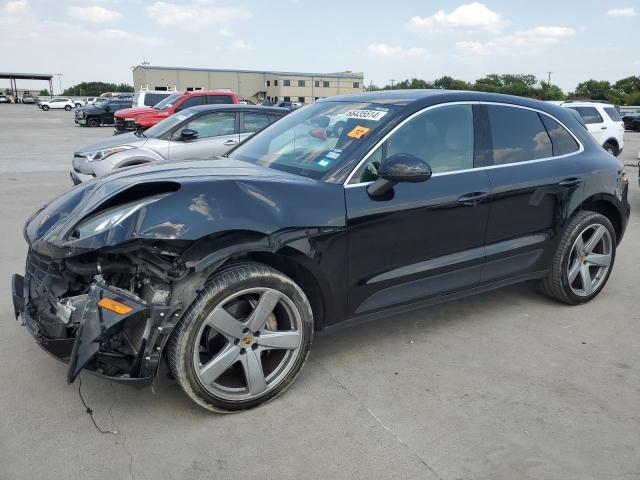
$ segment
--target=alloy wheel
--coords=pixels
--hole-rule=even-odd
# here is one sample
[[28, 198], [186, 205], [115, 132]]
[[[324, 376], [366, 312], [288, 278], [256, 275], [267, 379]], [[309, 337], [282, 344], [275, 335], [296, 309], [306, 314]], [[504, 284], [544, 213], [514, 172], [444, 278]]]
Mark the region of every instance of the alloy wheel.
[[574, 294], [581, 297], [589, 296], [596, 292], [606, 278], [610, 268], [612, 260], [613, 245], [611, 236], [607, 228], [600, 224], [592, 224], [582, 230], [574, 242], [570, 254], [567, 271], [569, 286]]
[[208, 392], [219, 398], [238, 401], [256, 398], [274, 389], [290, 373], [302, 350], [302, 318], [298, 309], [292, 300], [282, 292], [269, 288], [252, 288], [233, 294], [225, 299], [212, 309], [197, 333], [193, 351], [193, 367], [198, 381]]

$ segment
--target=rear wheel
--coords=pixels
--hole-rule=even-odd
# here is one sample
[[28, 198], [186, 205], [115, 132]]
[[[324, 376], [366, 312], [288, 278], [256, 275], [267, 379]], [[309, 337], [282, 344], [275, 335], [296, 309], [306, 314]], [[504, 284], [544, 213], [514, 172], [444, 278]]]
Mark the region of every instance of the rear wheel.
[[604, 216], [598, 213], [587, 211], [581, 211], [570, 221], [562, 236], [548, 276], [542, 281], [542, 291], [547, 295], [565, 303], [574, 305], [587, 302], [594, 298], [602, 289], [607, 281], [614, 263], [616, 251], [616, 234], [610, 221]]
[[618, 149], [616, 145], [610, 142], [606, 142], [603, 146], [604, 149], [612, 155], [615, 156], [619, 155], [618, 154]]
[[67, 111], [69, 111], [73, 108], [69, 105], [67, 105], [63, 108]]
[[42, 108], [42, 110], [47, 111], [49, 110], [49, 106], [45, 105], [43, 105]]
[[288, 277], [265, 265], [257, 263], [245, 263], [232, 266], [211, 277], [177, 325], [169, 343], [168, 356], [171, 371], [189, 397], [204, 408], [223, 412], [243, 410], [257, 406], [275, 397], [289, 386], [300, 372], [309, 352], [313, 331], [313, 318], [310, 305], [303, 291]]

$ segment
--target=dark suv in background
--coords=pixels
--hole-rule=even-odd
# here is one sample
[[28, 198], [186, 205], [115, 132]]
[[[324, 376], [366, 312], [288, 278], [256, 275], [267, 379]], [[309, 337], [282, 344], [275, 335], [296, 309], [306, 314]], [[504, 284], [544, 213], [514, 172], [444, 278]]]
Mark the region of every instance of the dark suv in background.
[[75, 123], [82, 126], [97, 127], [101, 125], [114, 124], [114, 113], [119, 110], [132, 107], [132, 99], [98, 99], [94, 104], [77, 108], [75, 112]]

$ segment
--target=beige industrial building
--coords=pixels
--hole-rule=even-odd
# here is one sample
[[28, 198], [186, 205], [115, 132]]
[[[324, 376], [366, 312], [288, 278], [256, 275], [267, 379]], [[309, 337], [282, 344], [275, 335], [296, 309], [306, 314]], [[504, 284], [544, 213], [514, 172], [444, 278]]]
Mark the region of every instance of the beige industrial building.
[[320, 98], [336, 95], [364, 92], [364, 82], [363, 73], [354, 73], [349, 71], [334, 73], [312, 73], [219, 69], [182, 68], [140, 65], [133, 68], [133, 80], [135, 90], [145, 89], [154, 90], [175, 90], [182, 91], [228, 89], [237, 92], [242, 99], [255, 103], [265, 100], [278, 101], [294, 101], [304, 103], [310, 103]]

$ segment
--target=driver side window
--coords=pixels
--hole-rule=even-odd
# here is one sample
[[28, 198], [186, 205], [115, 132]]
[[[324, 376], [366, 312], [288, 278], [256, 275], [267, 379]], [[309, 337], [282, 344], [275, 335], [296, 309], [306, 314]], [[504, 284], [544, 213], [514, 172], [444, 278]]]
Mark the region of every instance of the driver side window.
[[354, 179], [355, 183], [375, 181], [377, 177], [377, 170], [385, 160], [396, 154], [410, 154], [424, 161], [429, 164], [434, 174], [469, 169], [473, 168], [474, 154], [474, 139], [473, 110], [471, 105], [448, 105], [429, 110], [407, 122], [371, 154]]

